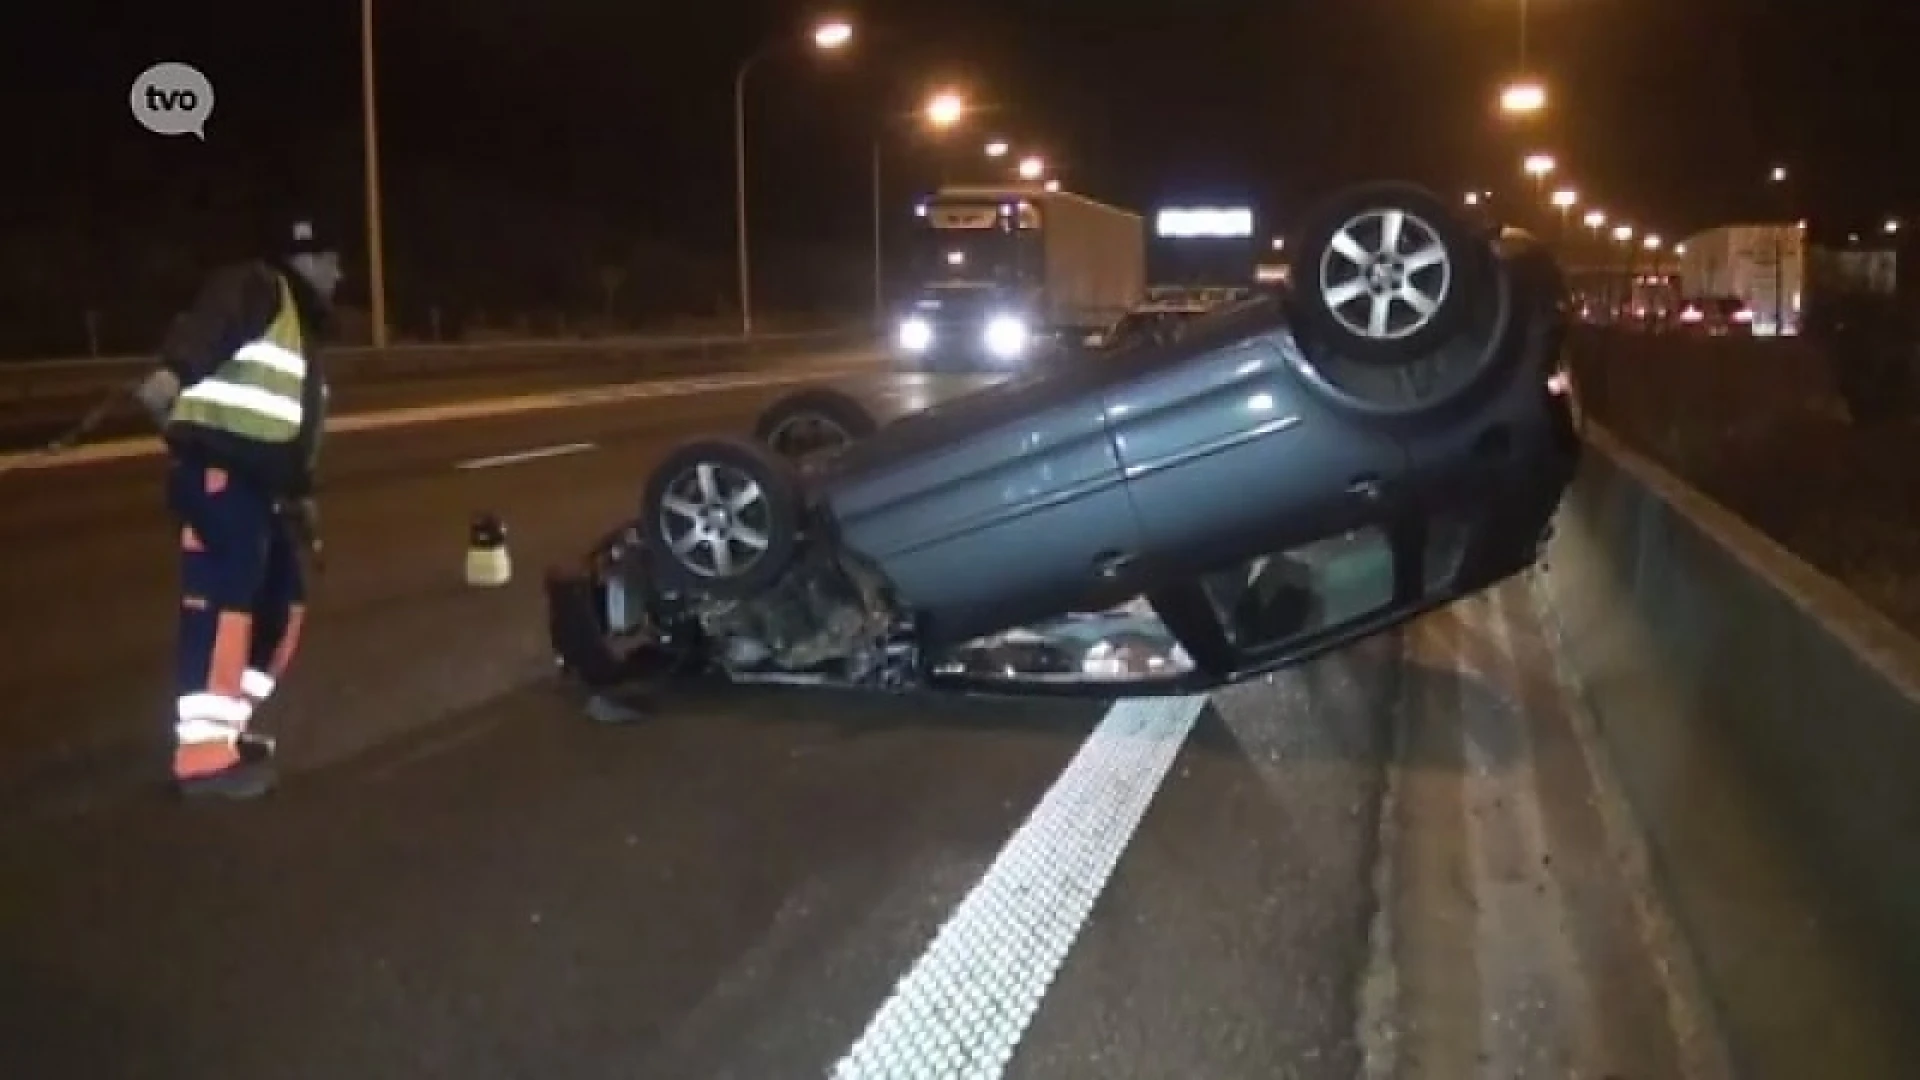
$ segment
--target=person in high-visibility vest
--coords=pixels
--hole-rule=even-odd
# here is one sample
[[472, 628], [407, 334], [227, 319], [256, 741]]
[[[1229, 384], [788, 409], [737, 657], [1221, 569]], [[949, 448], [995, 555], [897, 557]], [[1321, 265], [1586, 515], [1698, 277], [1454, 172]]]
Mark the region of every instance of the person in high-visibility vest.
[[342, 273], [337, 252], [317, 240], [310, 222], [298, 222], [270, 258], [223, 268], [212, 275], [190, 309], [176, 319], [160, 350], [161, 367], [141, 385], [136, 395], [160, 425], [168, 451], [167, 501], [177, 520], [181, 563], [172, 774], [176, 790], [184, 796], [255, 798], [274, 787], [273, 741], [249, 729], [255, 711], [276, 689], [298, 647], [306, 608], [301, 546], [316, 546], [315, 472], [326, 413], [327, 390], [316, 347]]

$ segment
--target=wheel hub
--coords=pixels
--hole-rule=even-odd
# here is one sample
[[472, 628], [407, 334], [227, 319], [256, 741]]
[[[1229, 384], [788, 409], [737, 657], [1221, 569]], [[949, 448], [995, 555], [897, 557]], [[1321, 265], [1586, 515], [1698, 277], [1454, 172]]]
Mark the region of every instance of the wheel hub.
[[1406, 284], [1407, 272], [1403, 262], [1393, 253], [1382, 253], [1374, 257], [1367, 266], [1365, 272], [1368, 290], [1373, 296], [1383, 296], [1396, 293]]

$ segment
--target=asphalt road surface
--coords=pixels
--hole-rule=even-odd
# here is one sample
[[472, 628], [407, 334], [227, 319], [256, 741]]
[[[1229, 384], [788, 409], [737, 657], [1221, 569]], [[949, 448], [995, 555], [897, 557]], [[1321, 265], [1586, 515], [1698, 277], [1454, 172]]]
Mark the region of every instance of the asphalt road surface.
[[[1658, 923], [1617, 849], [1522, 583], [1300, 670], [1204, 699], [1118, 706], [696, 689], [627, 724], [597, 723], [554, 677], [544, 647], [537, 569], [575, 554], [635, 502], [648, 461], [694, 430], [741, 429], [778, 390], [761, 388], [341, 435], [331, 443], [325, 514], [330, 555], [305, 656], [262, 722], [280, 733], [289, 771], [281, 791], [259, 804], [181, 807], [162, 795], [174, 554], [150, 457], [0, 476], [0, 616], [8, 645], [0, 675], [0, 1077], [914, 1077], [1181, 1078], [1410, 1076], [1675, 1077], [1699, 1059], [1689, 1016], [1670, 994]], [[506, 519], [518, 578], [500, 591], [462, 586], [466, 520], [481, 509]], [[894, 409], [917, 407], [952, 384], [878, 376], [849, 384]]]

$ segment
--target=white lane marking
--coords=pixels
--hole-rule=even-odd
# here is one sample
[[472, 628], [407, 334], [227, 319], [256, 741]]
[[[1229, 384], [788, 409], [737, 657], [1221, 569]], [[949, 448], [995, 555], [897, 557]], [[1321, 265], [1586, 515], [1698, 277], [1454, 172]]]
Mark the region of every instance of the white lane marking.
[[455, 464], [456, 470], [474, 470], [498, 467], [591, 451], [596, 448], [594, 443], [580, 442], [541, 447], [522, 451], [472, 459]]
[[[692, 396], [707, 393], [813, 383], [832, 377], [872, 373], [886, 374], [888, 370], [870, 363], [850, 360], [800, 368], [782, 374], [747, 374], [735, 377], [656, 380], [574, 390], [350, 414], [328, 420], [328, 435], [441, 422], [492, 418], [529, 412], [582, 407], [642, 399]], [[88, 464], [157, 455], [164, 449], [157, 437], [145, 436], [103, 441], [52, 454], [38, 449], [0, 453], [0, 472], [36, 470]]]
[[1009, 1063], [1019, 1041], [1208, 699], [1204, 696], [1124, 700], [1115, 704], [871, 1021], [860, 1038], [832, 1070], [833, 1078], [999, 1077]]

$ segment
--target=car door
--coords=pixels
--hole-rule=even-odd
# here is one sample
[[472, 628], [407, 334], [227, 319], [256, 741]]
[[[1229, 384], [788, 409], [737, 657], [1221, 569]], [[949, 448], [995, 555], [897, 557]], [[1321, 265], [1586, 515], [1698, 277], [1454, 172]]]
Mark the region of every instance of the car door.
[[1344, 532], [1382, 517], [1405, 475], [1408, 460], [1402, 444], [1389, 433], [1337, 412], [1302, 384], [1286, 352], [1297, 347], [1282, 326], [1243, 330], [1209, 327], [1177, 346], [1129, 359], [1135, 368], [1111, 383], [1106, 393], [1107, 416], [1130, 495], [1142, 524], [1145, 558], [1161, 573], [1199, 573]]
[[884, 432], [849, 452], [849, 468], [832, 482], [829, 495], [842, 537], [850, 547], [877, 563], [908, 603], [925, 618], [923, 639], [939, 645], [1064, 612], [1125, 583], [1127, 557], [1141, 548], [1139, 526], [1103, 415], [1099, 365], [1069, 366], [956, 400], [937, 413]]

